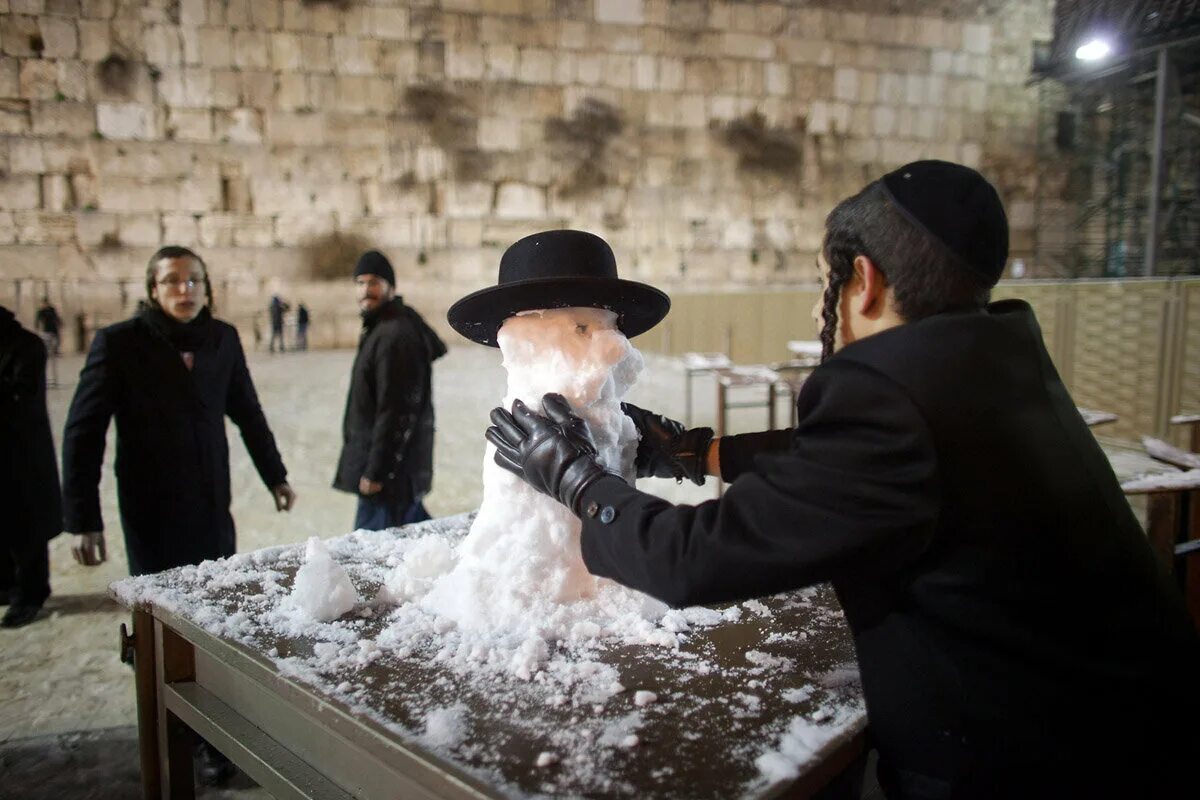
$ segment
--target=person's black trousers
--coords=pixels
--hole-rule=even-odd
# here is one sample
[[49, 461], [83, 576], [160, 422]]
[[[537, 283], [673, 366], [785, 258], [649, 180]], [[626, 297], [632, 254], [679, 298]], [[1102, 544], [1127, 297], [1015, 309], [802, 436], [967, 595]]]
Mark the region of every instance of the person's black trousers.
[[15, 605], [41, 606], [50, 595], [48, 543], [39, 537], [37, 542], [24, 540], [14, 531], [6, 531], [0, 544], [0, 592], [6, 602]]

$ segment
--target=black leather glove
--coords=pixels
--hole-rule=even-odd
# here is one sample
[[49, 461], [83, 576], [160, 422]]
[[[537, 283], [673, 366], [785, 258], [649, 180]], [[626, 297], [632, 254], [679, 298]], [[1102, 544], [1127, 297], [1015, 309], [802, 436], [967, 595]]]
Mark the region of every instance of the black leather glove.
[[496, 447], [495, 462], [524, 480], [536, 489], [560, 501], [578, 515], [580, 499], [584, 490], [597, 479], [609, 474], [597, 461], [597, 453], [585, 420], [574, 414], [563, 395], [550, 393], [543, 396], [542, 407], [546, 416], [533, 412], [519, 399], [514, 401], [511, 413], [498, 406], [489, 415], [494, 426], [487, 428], [486, 437]]
[[713, 430], [707, 427], [685, 430], [681, 423], [658, 414], [624, 402], [621, 409], [631, 418], [641, 435], [635, 461], [637, 477], [674, 478], [678, 483], [686, 477], [697, 485], [704, 485], [707, 454], [713, 438]]

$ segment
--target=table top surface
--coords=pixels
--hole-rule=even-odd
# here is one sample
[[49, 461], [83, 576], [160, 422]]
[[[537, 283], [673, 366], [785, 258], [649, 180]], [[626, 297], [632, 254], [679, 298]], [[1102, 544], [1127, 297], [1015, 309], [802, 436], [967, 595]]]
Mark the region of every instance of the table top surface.
[[787, 343], [788, 350], [794, 354], [798, 355], [817, 356], [821, 356], [823, 345], [819, 340], [792, 340]]
[[[831, 589], [826, 586], [722, 608], [673, 612], [659, 624], [666, 646], [634, 645], [599, 637], [583, 647], [557, 641], [542, 671], [524, 680], [486, 660], [469, 670], [449, 654], [458, 646], [452, 624], [399, 635], [387, 605], [362, 604], [335, 622], [298, 624], [284, 610], [304, 549], [299, 545], [264, 550], [114, 583], [112, 593], [127, 606], [179, 617], [253, 656], [325, 702], [340, 707], [412, 752], [428, 755], [500, 796], [709, 797], [771, 797], [782, 787], [780, 765], [801, 776], [866, 726], [852, 640]], [[346, 568], [361, 597], [375, 597], [398, 553], [429, 534], [465, 536], [469, 514], [386, 532], [357, 532], [325, 541], [335, 559]], [[605, 697], [590, 697], [589, 671], [610, 671], [625, 689]], [[642, 691], [654, 692], [658, 699], [643, 705]]]

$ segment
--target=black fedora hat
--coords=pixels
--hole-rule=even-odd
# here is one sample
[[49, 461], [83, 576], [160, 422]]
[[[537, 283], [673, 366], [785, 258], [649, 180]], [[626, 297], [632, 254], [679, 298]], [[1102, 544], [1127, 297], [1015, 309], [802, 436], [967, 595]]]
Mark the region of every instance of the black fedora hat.
[[505, 319], [522, 311], [571, 307], [593, 307], [613, 310], [618, 316], [617, 327], [628, 337], [632, 338], [652, 328], [665, 317], [670, 307], [669, 298], [662, 292], [648, 285], [618, 278], [614, 254], [606, 242], [595, 234], [574, 230], [552, 230], [527, 236], [512, 244], [500, 259], [498, 284], [472, 293], [452, 304], [447, 314], [448, 323], [459, 333], [472, 341], [494, 347], [498, 346], [496, 336]]

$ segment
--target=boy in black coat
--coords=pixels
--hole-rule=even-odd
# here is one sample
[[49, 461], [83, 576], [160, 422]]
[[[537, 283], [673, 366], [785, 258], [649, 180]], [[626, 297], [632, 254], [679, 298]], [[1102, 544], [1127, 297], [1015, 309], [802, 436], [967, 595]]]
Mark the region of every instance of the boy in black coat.
[[571, 507], [582, 519], [582, 553], [589, 570], [678, 605], [731, 601], [832, 581], [855, 637], [881, 785], [892, 798], [1175, 797], [1194, 776], [1200, 699], [1191, 688], [1200, 672], [1200, 644], [1176, 591], [1167, 583], [1104, 455], [1083, 422], [1051, 362], [1031, 308], [1020, 300], [986, 304], [1007, 257], [1007, 223], [996, 191], [975, 171], [943, 162], [917, 162], [890, 173], [830, 213], [820, 262], [826, 291], [813, 317], [821, 317], [825, 358], [800, 393], [795, 430], [712, 439], [711, 429], [691, 430], [639, 408], [627, 410], [642, 433], [638, 474], [692, 478], [717, 473], [732, 484], [720, 500], [680, 507], [639, 491], [599, 468], [585, 430], [559, 396], [547, 395], [542, 416], [521, 405], [494, 411], [488, 435], [500, 463]]
[[50, 593], [48, 541], [61, 531], [60, 484], [46, 403], [47, 349], [39, 336], [23, 328], [8, 309], [0, 307], [0, 508], [5, 516], [0, 525], [0, 601], [9, 604], [0, 626], [19, 627], [34, 621]]
[[135, 317], [99, 331], [90, 348], [68, 416], [63, 443], [65, 529], [78, 535], [74, 556], [87, 566], [104, 560], [103, 531], [98, 488], [109, 420], [116, 417], [118, 497], [130, 571], [135, 576], [234, 554], [236, 548], [234, 523], [230, 513], [229, 457], [224, 418], [227, 414], [237, 427], [260, 475], [281, 510], [290, 510], [295, 497], [251, 380], [236, 329], [210, 316], [211, 294], [206, 266], [194, 252], [180, 247], [164, 247], [153, 256], [147, 268], [147, 301]]
[[432, 398], [432, 362], [446, 353], [445, 345], [416, 311], [395, 294], [395, 273], [388, 259], [376, 250], [362, 254], [353, 273], [364, 325], [353, 367], [343, 424], [343, 445], [333, 484], [334, 488], [359, 495], [354, 526], [359, 529], [378, 530], [430, 519], [422, 500], [432, 487], [434, 432], [434, 414]]

